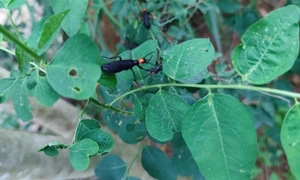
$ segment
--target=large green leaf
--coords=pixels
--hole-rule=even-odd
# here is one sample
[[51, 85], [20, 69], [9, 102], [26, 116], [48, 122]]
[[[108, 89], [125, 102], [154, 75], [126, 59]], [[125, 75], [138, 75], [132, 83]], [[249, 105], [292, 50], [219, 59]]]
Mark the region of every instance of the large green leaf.
[[256, 132], [254, 127], [253, 118], [247, 107], [231, 96], [215, 94], [209, 94], [208, 96], [193, 105], [187, 112], [182, 123], [182, 134], [185, 141], [200, 169], [200, 170], [206, 179], [240, 180], [248, 180], [255, 165], [257, 149]]
[[64, 45], [56, 55], [47, 67], [47, 78], [50, 84], [54, 89], [56, 91], [63, 96], [80, 100], [89, 98], [94, 94], [96, 87], [97, 80], [100, 78], [100, 68], [97, 61], [99, 53], [98, 46], [85, 35], [83, 34], [77, 34], [71, 38], [66, 41]]
[[163, 72], [173, 79], [181, 81], [188, 79], [205, 70], [214, 58], [215, 52], [213, 47], [209, 39], [194, 39], [192, 40], [186, 41], [163, 52], [162, 57], [164, 58], [163, 63]]
[[288, 160], [288, 163], [294, 176], [297, 178], [295, 179], [300, 179], [300, 138], [299, 140], [300, 134], [300, 130], [299, 132], [300, 126], [300, 104], [295, 104], [289, 111], [286, 116], [282, 125], [281, 132], [281, 141]]
[[69, 148], [70, 152], [70, 161], [72, 165], [76, 170], [81, 171], [82, 171], [88, 168], [90, 161], [89, 157], [97, 153], [99, 149], [99, 148], [96, 142], [90, 139], [84, 139], [80, 141], [75, 143]]
[[185, 112], [188, 110], [189, 106], [185, 101], [176, 95], [170, 93], [165, 91], [158, 91], [152, 98], [149, 103], [149, 105], [146, 110], [146, 127], [150, 135], [154, 138], [160, 141], [167, 141], [173, 138], [174, 132], [178, 132], [181, 131], [181, 122], [183, 119]]
[[125, 163], [119, 156], [115, 155], [106, 155], [98, 164], [95, 169], [95, 174], [99, 179], [108, 180], [120, 180], [125, 175], [126, 169], [126, 165]]
[[80, 28], [84, 18], [85, 17], [88, 4], [88, 0], [49, 0], [50, 3], [56, 15], [57, 14], [67, 10], [71, 10], [70, 11], [63, 21], [62, 23], [62, 27], [64, 30], [68, 35], [70, 37], [74, 36], [78, 31]]
[[234, 50], [232, 54], [233, 65], [237, 72], [241, 75], [243, 79], [255, 84], [264, 84], [269, 82], [290, 69], [294, 63], [297, 57], [299, 49], [299, 7], [293, 5], [283, 7], [272, 12], [251, 26], [242, 37], [243, 44], [238, 45]]
[[[141, 45], [134, 49], [130, 51], [125, 51], [120, 54], [120, 55], [123, 60], [134, 59], [132, 60], [137, 60], [144, 57], [148, 55], [146, 58], [150, 63], [155, 64], [155, 63], [157, 56], [156, 50], [158, 45], [156, 40], [148, 40]], [[138, 81], [142, 81], [140, 82], [144, 83], [145, 77], [150, 73], [148, 72], [143, 70], [135, 66], [135, 67], [132, 68], [135, 74], [137, 82]], [[119, 73], [118, 72], [118, 77], [121, 79], [125, 81], [132, 81], [134, 80], [134, 76], [131, 70], [127, 70]], [[146, 69], [150, 69], [154, 66], [150, 64], [143, 64], [142, 67]]]
[[171, 161], [166, 154], [159, 149], [155, 147], [151, 146], [147, 146], [143, 148], [142, 153], [142, 164], [145, 170], [153, 177], [158, 179], [169, 180], [176, 180], [177, 175], [176, 170], [173, 165]]

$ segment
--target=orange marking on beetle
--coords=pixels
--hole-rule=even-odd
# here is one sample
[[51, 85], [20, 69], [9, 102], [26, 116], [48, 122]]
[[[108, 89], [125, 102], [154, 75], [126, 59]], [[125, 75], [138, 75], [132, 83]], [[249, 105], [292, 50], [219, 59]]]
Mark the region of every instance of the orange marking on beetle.
[[143, 58], [139, 58], [138, 60], [139, 64], [141, 64], [145, 63], [145, 59]]

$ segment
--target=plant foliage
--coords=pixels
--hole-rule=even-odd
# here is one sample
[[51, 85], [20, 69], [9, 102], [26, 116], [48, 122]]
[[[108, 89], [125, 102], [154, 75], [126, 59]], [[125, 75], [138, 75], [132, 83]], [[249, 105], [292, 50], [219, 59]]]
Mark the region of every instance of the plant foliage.
[[[78, 116], [78, 122], [72, 143], [66, 144], [56, 142], [50, 143], [39, 150], [50, 156], [59, 156], [59, 150], [69, 150], [71, 165], [77, 170], [82, 171], [88, 168], [92, 157], [98, 155], [104, 156], [95, 169], [96, 176], [101, 179], [140, 179], [130, 175], [130, 169], [134, 160], [140, 154], [143, 168], [153, 177], [159, 179], [176, 179], [177, 175], [190, 176], [196, 179], [208, 179], [245, 180], [250, 178], [260, 152], [256, 129], [265, 124], [273, 126], [279, 107], [284, 107], [289, 110], [282, 123], [280, 139], [288, 160], [291, 171], [296, 178], [300, 178], [299, 134], [300, 130], [299, 94], [279, 87], [287, 87], [286, 82], [274, 80], [291, 69], [299, 56], [299, 23], [300, 11], [298, 5], [289, 5], [276, 9], [259, 20], [257, 13], [251, 5], [245, 7], [236, 1], [205, 1], [201, 3], [194, 0], [187, 1], [177, 0], [173, 2], [155, 1], [144, 3], [137, 1], [115, 1], [111, 4], [100, 0], [48, 0], [54, 13], [37, 22], [30, 37], [25, 41], [19, 33], [17, 37], [7, 27], [0, 25], [0, 40], [9, 42], [15, 45], [15, 54], [1, 45], [2, 50], [16, 56], [19, 69], [12, 72], [10, 77], [0, 79], [0, 103], [4, 103], [11, 99], [18, 117], [24, 121], [28, 121], [33, 118], [28, 97], [34, 97], [40, 104], [50, 107], [61, 97], [77, 100], [86, 100], [86, 104]], [[134, 158], [131, 164], [126, 164], [118, 155], [104, 155], [112, 151], [114, 144], [113, 136], [102, 129], [98, 119], [83, 119], [84, 112], [92, 102], [98, 106], [105, 124], [125, 142], [129, 144], [142, 143], [140, 150]], [[104, 59], [110, 52], [105, 43], [106, 36], [98, 37], [89, 30], [89, 23], [96, 21], [98, 12], [104, 13], [123, 42], [118, 45], [118, 58]], [[222, 58], [221, 32], [217, 21], [221, 13], [227, 13], [226, 23], [241, 35], [241, 43], [234, 48], [231, 56], [233, 68], [223, 61], [215, 63], [215, 59]], [[101, 66], [114, 59], [124, 61], [146, 58], [147, 62], [115, 74], [102, 71]], [[212, 35], [212, 39], [197, 36], [193, 30], [193, 26], [187, 21], [198, 11], [202, 13], [209, 30]], [[46, 55], [62, 30], [68, 38], [51, 59]], [[1, 0], [0, 7], [10, 10], [20, 7], [25, 1]], [[152, 27], [147, 28], [139, 17], [144, 7]], [[287, 101], [285, 105], [270, 97], [278, 97]], [[172, 148], [172, 154], [167, 153], [163, 147]], [[254, 107], [248, 102], [259, 101]], [[88, 14], [92, 7], [95, 14]], [[289, 102], [293, 104], [293, 98], [295, 103], [290, 109]], [[248, 13], [249, 18], [240, 13]], [[273, 84], [272, 89], [267, 83]]]

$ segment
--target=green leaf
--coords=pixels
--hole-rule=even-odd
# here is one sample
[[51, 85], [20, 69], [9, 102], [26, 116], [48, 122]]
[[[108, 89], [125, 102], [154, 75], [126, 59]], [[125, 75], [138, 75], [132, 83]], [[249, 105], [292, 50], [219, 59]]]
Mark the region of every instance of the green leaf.
[[26, 0], [10, 0], [10, 2], [8, 4], [8, 9], [11, 10], [16, 9], [20, 7], [26, 3]]
[[[119, 56], [124, 60], [127, 60], [131, 58], [131, 59], [136, 60], [144, 57], [150, 53], [153, 52], [153, 53], [146, 57], [149, 61], [150, 63], [155, 64], [155, 63], [157, 56], [156, 49], [157, 51], [157, 41], [155, 40], [148, 40], [141, 45], [134, 49], [130, 51], [126, 51], [122, 52]], [[135, 66], [135, 67], [132, 68], [136, 76], [136, 80], [141, 82], [144, 83], [145, 77], [146, 76], [150, 73], [148, 72], [143, 70]], [[118, 77], [123, 80], [126, 81], [130, 81], [130, 82], [134, 80], [134, 76], [131, 70], [128, 70], [118, 73]], [[142, 67], [146, 69], [150, 69], [154, 66], [150, 64], [143, 64]]]
[[145, 109], [142, 104], [141, 100], [136, 96], [135, 98], [134, 105], [134, 114], [137, 119], [141, 119], [140, 120], [145, 118]]
[[163, 72], [170, 77], [176, 80], [181, 81], [188, 79], [194, 76], [200, 72], [205, 70], [214, 58], [215, 52], [213, 47], [211, 43], [208, 39], [202, 39], [198, 38], [200, 39], [195, 39], [186, 41], [163, 52], [162, 57], [164, 58], [163, 63]]
[[46, 50], [51, 44], [55, 39], [59, 33], [61, 24], [64, 19], [69, 12], [69, 10], [67, 10], [62, 12], [51, 16], [44, 22], [42, 31], [38, 33], [41, 33], [38, 44], [37, 45], [34, 49], [38, 51], [38, 54], [43, 54]]
[[45, 106], [51, 106], [60, 98], [59, 94], [55, 91], [49, 83], [46, 77], [40, 76], [38, 76], [37, 79], [37, 85], [35, 88], [35, 94], [34, 94], [36, 98], [39, 103]]
[[128, 178], [127, 176], [125, 180], [142, 180], [140, 178], [131, 176], [128, 176]]
[[151, 146], [145, 146], [142, 151], [142, 159], [141, 161], [144, 168], [151, 176], [158, 179], [169, 180], [176, 180], [177, 176], [176, 170], [171, 161], [166, 154], [159, 149], [155, 147]]
[[[117, 79], [115, 74], [113, 73], [102, 72], [100, 79], [99, 78], [98, 83], [106, 87], [115, 87], [117, 84]], [[99, 56], [99, 64], [100, 66], [108, 62], [103, 58], [104, 57]]]
[[57, 142], [54, 142], [50, 143], [38, 151], [39, 152], [43, 151], [46, 155], [51, 156], [57, 156], [59, 153], [58, 149], [65, 149], [69, 147], [70, 146]]
[[243, 79], [255, 84], [264, 84], [269, 82], [290, 69], [294, 63], [297, 57], [299, 49], [299, 28], [298, 24], [299, 20], [299, 8], [293, 4], [289, 6], [283, 7], [273, 11], [262, 19], [252, 25], [245, 33], [242, 37], [243, 44], [238, 45], [234, 50], [232, 54], [233, 65], [236, 71], [241, 75]]
[[0, 79], [0, 104], [5, 102], [12, 97], [14, 93], [16, 90], [17, 86], [21, 80], [20, 78], [2, 78], [4, 79]]
[[82, 171], [88, 168], [90, 161], [89, 156], [91, 156], [95, 154], [99, 151], [99, 148], [96, 142], [90, 139], [84, 139], [80, 141], [75, 143], [69, 148], [70, 152], [70, 161], [72, 165], [76, 170], [81, 171]]
[[24, 68], [28, 65], [31, 60], [33, 60], [32, 56], [30, 55], [23, 49], [18, 46], [17, 45], [15, 52], [16, 57], [19, 67], [18, 67], [21, 73], [22, 71], [23, 73]]
[[180, 133], [176, 133], [171, 141], [172, 148], [173, 152], [172, 158], [172, 162], [175, 167], [178, 174], [178, 175], [185, 176], [191, 176], [195, 175], [200, 172], [199, 171], [197, 164], [193, 158], [191, 153], [187, 147]]
[[146, 127], [150, 135], [154, 138], [160, 141], [167, 141], [173, 138], [174, 132], [178, 132], [181, 131], [181, 122], [183, 119], [185, 112], [188, 110], [189, 106], [185, 101], [176, 95], [170, 93], [165, 91], [158, 91], [152, 98], [149, 103], [149, 105], [146, 110]]
[[119, 156], [115, 155], [106, 155], [97, 165], [95, 169], [95, 174], [99, 179], [108, 180], [120, 180], [125, 175], [126, 169], [126, 165], [125, 163]]
[[256, 132], [254, 127], [253, 118], [247, 107], [233, 97], [226, 95], [214, 94], [210, 94], [192, 106], [187, 112], [182, 123], [182, 134], [185, 141], [194, 158], [197, 163], [200, 170], [206, 179], [224, 179], [233, 180], [250, 179], [251, 171], [254, 168], [256, 159], [257, 151]]
[[38, 71], [39, 70], [35, 70], [35, 71], [31, 73], [29, 77], [27, 79], [27, 87], [29, 90], [33, 90], [37, 85]]
[[28, 121], [33, 118], [33, 116], [30, 110], [30, 108], [31, 108], [27, 98], [28, 93], [27, 82], [23, 77], [20, 82], [19, 80], [18, 83], [15, 88], [16, 88], [14, 93], [12, 97], [12, 101], [16, 112], [17, 113], [17, 117], [21, 118], [24, 122]]
[[9, 4], [10, 0], [0, 0], [0, 8], [7, 8], [8, 2]]
[[176, 2], [186, 5], [192, 5], [196, 4], [196, 0], [175, 0]]
[[[143, 139], [147, 134], [147, 132], [145, 126], [145, 122], [139, 122], [139, 121], [135, 123], [135, 122], [137, 120], [134, 118], [126, 120], [122, 119], [123, 121], [119, 129], [118, 130], [118, 134], [119, 136], [125, 143], [130, 144], [135, 144]], [[134, 122], [135, 124], [133, 131], [128, 131], [128, 125], [132, 125]]]
[[39, 42], [40, 38], [43, 28], [43, 26], [45, 22], [49, 17], [50, 16], [46, 16], [44, 17], [39, 21], [34, 23], [34, 26], [32, 32], [30, 36], [26, 41], [26, 44], [32, 49], [36, 48], [36, 47]]
[[108, 133], [99, 129], [93, 129], [87, 132], [88, 133], [83, 134], [82, 138], [86, 138], [91, 139], [97, 143], [99, 147], [98, 153], [102, 154], [105, 153], [109, 152], [113, 149], [114, 143], [113, 137]]
[[62, 27], [64, 30], [68, 35], [70, 37], [74, 36], [78, 31], [80, 28], [84, 18], [85, 17], [88, 4], [88, 0], [72, 1], [74, 0], [49, 0], [50, 3], [56, 15], [57, 14], [67, 10], [71, 10], [70, 11], [66, 17], [64, 19], [62, 23]]
[[75, 140], [75, 141], [79, 141], [79, 140], [83, 139], [83, 135], [91, 130], [95, 129], [99, 129], [100, 127], [100, 125], [98, 121], [94, 119], [84, 119], [80, 121], [76, 129]]
[[191, 153], [187, 147], [186, 147], [179, 150], [173, 151], [172, 162], [174, 165], [179, 175], [184, 176], [191, 176], [195, 174], [199, 171], [197, 164], [193, 158]]
[[280, 137], [281, 135], [281, 142], [287, 157], [288, 161], [288, 163], [294, 176], [298, 179], [300, 178], [300, 172], [299, 168], [300, 154], [299, 155], [300, 149], [300, 138], [299, 140], [300, 134], [300, 130], [299, 132], [300, 126], [300, 120], [299, 122], [300, 116], [300, 104], [295, 104], [288, 112], [286, 115], [282, 125], [281, 132]]
[[90, 97], [94, 94], [96, 87], [97, 80], [100, 78], [100, 68], [97, 61], [99, 53], [99, 51], [96, 44], [84, 34], [77, 34], [66, 41], [64, 45], [56, 55], [47, 67], [47, 78], [50, 84], [60, 95], [71, 98], [81, 100], [86, 99]]

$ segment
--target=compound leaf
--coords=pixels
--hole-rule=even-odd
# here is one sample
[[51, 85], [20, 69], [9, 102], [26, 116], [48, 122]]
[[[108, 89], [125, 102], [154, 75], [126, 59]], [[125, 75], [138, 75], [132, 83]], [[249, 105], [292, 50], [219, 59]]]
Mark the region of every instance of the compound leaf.
[[262, 19], [250, 26], [249, 28], [242, 37], [243, 44], [238, 45], [234, 50], [232, 54], [233, 65], [237, 72], [246, 80], [254, 84], [264, 84], [269, 82], [290, 69], [296, 60], [299, 50], [299, 12], [300, 14], [299, 7], [294, 5], [290, 5], [278, 9], [270, 13]]
[[84, 139], [80, 141], [73, 144], [70, 148], [70, 161], [72, 165], [76, 170], [81, 171], [82, 171], [88, 168], [90, 161], [89, 156], [91, 156], [95, 154], [99, 151], [99, 148], [96, 142], [90, 139]]
[[99, 129], [100, 127], [100, 125], [98, 121], [94, 119], [84, 119], [80, 121], [78, 125], [76, 130], [75, 141], [77, 141], [83, 139], [83, 135], [93, 129]]
[[242, 180], [250, 179], [251, 172], [255, 165], [257, 151], [256, 132], [254, 127], [253, 118], [247, 107], [231, 96], [215, 94], [209, 94], [203, 99], [193, 105], [187, 112], [182, 123], [182, 135], [200, 170], [206, 179]]
[[106, 132], [101, 130], [102, 129], [92, 129], [83, 135], [82, 138], [87, 138], [91, 139], [97, 143], [99, 147], [98, 153], [102, 154], [105, 153], [109, 152], [113, 149], [114, 143], [114, 141], [112, 135]]

